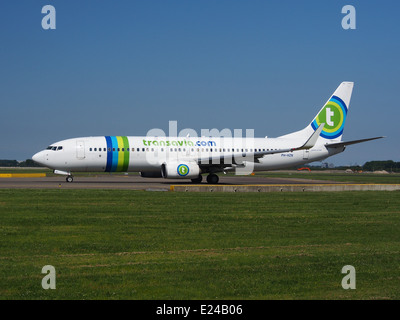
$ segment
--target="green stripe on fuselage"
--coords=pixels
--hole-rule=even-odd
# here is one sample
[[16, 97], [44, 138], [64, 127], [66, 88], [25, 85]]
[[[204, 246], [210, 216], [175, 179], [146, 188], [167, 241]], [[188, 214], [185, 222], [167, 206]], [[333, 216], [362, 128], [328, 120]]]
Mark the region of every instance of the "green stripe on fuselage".
[[129, 150], [129, 144], [128, 140], [126, 136], [116, 136], [117, 144], [118, 144], [117, 148], [119, 149], [118, 154], [118, 163], [115, 171], [120, 172], [124, 172], [128, 170], [129, 164], [129, 153], [128, 148]]
[[129, 148], [129, 144], [128, 140], [126, 136], [124, 136], [123, 138], [122, 136], [123, 144], [123, 149], [124, 147], [123, 156], [123, 164], [122, 171], [126, 172], [128, 170], [129, 164], [130, 155]]

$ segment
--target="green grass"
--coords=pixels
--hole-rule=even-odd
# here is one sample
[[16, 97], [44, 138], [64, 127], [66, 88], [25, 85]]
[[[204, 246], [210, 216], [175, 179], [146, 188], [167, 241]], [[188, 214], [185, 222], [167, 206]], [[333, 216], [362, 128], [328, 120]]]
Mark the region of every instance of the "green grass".
[[[400, 299], [400, 259], [400, 198], [398, 192], [273, 193], [184, 193], [108, 190], [15, 190], [2, 189], [0, 195], [0, 299]], [[43, 290], [41, 268], [46, 265], [53, 265], [56, 269], [57, 289]], [[345, 264], [356, 268], [356, 290], [344, 290], [341, 286], [343, 275], [340, 271]]]
[[362, 173], [345, 173], [340, 171], [336, 172], [305, 172], [307, 171], [302, 172], [292, 171], [281, 172], [260, 172], [255, 174], [256, 177], [266, 177], [285, 178], [304, 179], [321, 180], [337, 182], [363, 184], [373, 183], [378, 184], [400, 184], [400, 174], [396, 173], [388, 174]]

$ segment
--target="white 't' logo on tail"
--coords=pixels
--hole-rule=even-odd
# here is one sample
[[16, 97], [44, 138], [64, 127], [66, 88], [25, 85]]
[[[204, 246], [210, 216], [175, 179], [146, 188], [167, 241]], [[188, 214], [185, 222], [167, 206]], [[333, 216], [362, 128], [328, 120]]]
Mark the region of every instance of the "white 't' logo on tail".
[[334, 114], [334, 113], [331, 109], [327, 107], [326, 110], [326, 123], [330, 126], [334, 126], [334, 122], [332, 121], [332, 117]]

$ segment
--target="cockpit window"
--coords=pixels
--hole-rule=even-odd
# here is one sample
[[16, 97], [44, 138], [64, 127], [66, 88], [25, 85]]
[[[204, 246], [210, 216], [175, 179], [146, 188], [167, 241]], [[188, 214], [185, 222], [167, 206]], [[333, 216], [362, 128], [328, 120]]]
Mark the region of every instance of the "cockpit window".
[[49, 146], [45, 149], [47, 150], [58, 151], [63, 149], [63, 146]]

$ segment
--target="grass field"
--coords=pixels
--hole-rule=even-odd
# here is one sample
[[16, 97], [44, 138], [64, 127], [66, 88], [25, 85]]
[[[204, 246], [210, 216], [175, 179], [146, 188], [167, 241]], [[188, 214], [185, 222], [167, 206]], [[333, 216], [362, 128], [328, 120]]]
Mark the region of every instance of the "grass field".
[[[268, 193], [188, 193], [103, 190], [5, 190], [0, 191], [0, 299], [400, 299], [400, 198], [398, 192]], [[42, 277], [41, 270], [47, 264], [56, 268], [56, 290], [44, 290], [41, 285]], [[340, 272], [344, 265], [353, 265], [356, 271], [356, 290], [344, 290], [340, 284], [345, 275]]]
[[396, 173], [388, 174], [364, 173], [346, 173], [342, 171], [325, 172], [323, 171], [316, 172], [312, 171], [310, 172], [304, 171], [300, 172], [293, 170], [292, 171], [260, 172], [256, 173], [255, 176], [262, 177], [290, 178], [294, 178], [318, 180], [325, 180], [344, 183], [359, 183], [363, 184], [367, 183], [384, 184], [400, 184], [400, 174]]

